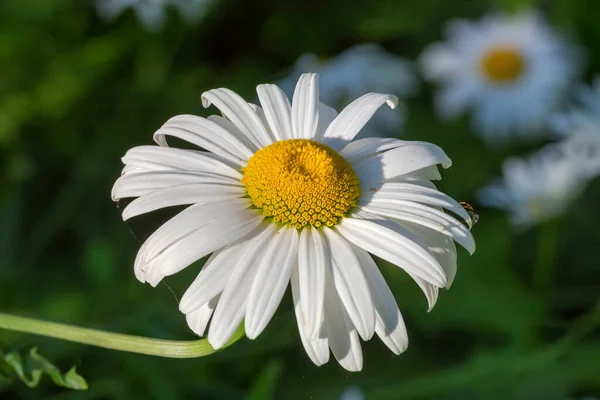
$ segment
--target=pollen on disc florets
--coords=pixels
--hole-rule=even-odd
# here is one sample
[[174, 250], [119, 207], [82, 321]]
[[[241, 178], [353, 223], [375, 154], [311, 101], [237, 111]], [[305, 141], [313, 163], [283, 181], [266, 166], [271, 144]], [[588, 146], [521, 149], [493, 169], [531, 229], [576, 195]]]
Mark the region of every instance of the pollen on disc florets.
[[308, 225], [316, 227], [336, 225], [355, 205], [360, 194], [359, 180], [351, 165], [340, 155], [328, 146], [305, 139], [291, 139], [274, 143], [257, 151], [249, 160], [247, 165], [243, 170], [243, 183], [254, 206], [262, 210], [263, 214], [274, 222], [295, 227], [300, 229]]

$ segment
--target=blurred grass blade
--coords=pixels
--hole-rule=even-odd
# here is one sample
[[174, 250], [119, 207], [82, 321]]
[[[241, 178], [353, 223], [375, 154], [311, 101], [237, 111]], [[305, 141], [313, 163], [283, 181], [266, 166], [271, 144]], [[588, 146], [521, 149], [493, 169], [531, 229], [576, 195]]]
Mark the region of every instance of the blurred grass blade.
[[267, 400], [274, 399], [275, 394], [283, 369], [283, 364], [280, 359], [271, 359], [264, 367], [254, 382], [245, 400]]

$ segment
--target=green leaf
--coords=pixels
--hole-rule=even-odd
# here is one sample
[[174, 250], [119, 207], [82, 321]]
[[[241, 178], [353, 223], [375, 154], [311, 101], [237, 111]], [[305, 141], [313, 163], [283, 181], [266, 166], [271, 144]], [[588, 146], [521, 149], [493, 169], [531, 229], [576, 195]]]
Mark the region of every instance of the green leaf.
[[39, 354], [36, 348], [32, 348], [24, 360], [19, 353], [15, 351], [0, 355], [0, 361], [3, 362], [10, 372], [16, 376], [29, 387], [36, 387], [44, 374], [48, 375], [56, 385], [70, 389], [79, 390], [86, 390], [88, 385], [84, 378], [77, 373], [74, 366], [67, 372], [63, 374], [54, 364]]

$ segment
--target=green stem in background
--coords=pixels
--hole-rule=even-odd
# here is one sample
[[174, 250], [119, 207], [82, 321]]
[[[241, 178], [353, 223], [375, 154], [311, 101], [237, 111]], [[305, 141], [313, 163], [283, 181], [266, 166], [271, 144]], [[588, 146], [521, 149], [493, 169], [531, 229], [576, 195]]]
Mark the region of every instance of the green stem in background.
[[533, 270], [533, 287], [538, 290], [545, 290], [552, 283], [554, 272], [555, 262], [558, 251], [558, 242], [559, 236], [558, 231], [558, 221], [549, 221], [540, 226], [537, 238], [537, 248]]
[[[216, 352], [206, 339], [202, 339], [187, 341], [177, 341], [158, 339], [115, 333], [34, 319], [0, 313], [0, 329], [4, 329], [50, 337], [73, 342], [109, 349], [170, 358], [193, 358], [206, 356]], [[244, 336], [243, 324], [241, 325], [223, 348], [228, 347]]]

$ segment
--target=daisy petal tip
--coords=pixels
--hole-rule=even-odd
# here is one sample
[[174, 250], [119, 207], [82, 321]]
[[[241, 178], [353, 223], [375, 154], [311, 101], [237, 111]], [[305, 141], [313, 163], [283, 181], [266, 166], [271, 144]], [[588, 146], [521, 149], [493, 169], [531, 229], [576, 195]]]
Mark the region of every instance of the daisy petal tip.
[[145, 277], [143, 273], [139, 272], [139, 273], [136, 271], [135, 275], [139, 282], [140, 281], [142, 283], [146, 283]]
[[404, 352], [405, 350], [406, 352], [407, 347], [401, 347], [394, 344], [394, 345], [387, 344], [388, 349], [396, 356], [398, 356]]
[[408, 348], [408, 342], [406, 342], [392, 347], [388, 347], [396, 356], [400, 355], [405, 352]]
[[244, 323], [244, 327], [245, 333], [247, 338], [251, 340], [255, 340], [262, 332], [265, 328], [258, 325], [258, 324], [251, 320], [246, 319]]
[[310, 360], [317, 366], [319, 367], [328, 363], [330, 359], [330, 352], [328, 347], [323, 351], [319, 351], [315, 352], [311, 355], [309, 355]]
[[398, 105], [399, 104], [399, 100], [397, 96], [393, 95], [389, 95], [386, 101], [386, 103], [391, 109], [395, 109]]
[[368, 341], [374, 336], [375, 332], [375, 322], [374, 320], [372, 326], [363, 326], [359, 332], [359, 335], [364, 342]]
[[309, 80], [314, 81], [319, 79], [319, 74], [313, 72], [309, 72], [307, 73], [303, 73], [300, 78], [299, 80], [305, 79]]
[[209, 92], [205, 92], [201, 95], [201, 99], [202, 105], [205, 109], [206, 108], [210, 107], [212, 103], [209, 99], [206, 98], [206, 94]]
[[259, 333], [252, 331], [247, 330], [246, 333], [246, 337], [251, 340], [255, 340], [259, 335]]
[[162, 279], [162, 276], [160, 276], [151, 281], [149, 280], [145, 281], [148, 283], [153, 287], [155, 287], [159, 284]]
[[180, 312], [187, 315], [192, 312], [194, 311], [194, 310], [191, 305], [191, 299], [184, 294], [184, 295], [181, 300], [178, 307]]
[[436, 286], [441, 288], [446, 287], [448, 284], [448, 279], [446, 275], [445, 274], [440, 282], [441, 284]]
[[322, 366], [328, 363], [328, 358], [327, 360], [323, 360], [319, 359], [320, 360], [312, 360], [314, 364], [318, 367]]
[[343, 368], [350, 372], [361, 372], [363, 367], [362, 362], [363, 361], [360, 362], [344, 363], [344, 365], [342, 365]]
[[226, 342], [227, 341], [222, 339], [224, 338], [214, 335], [211, 335], [211, 334], [210, 330], [207, 339], [209, 343], [213, 349], [218, 350], [222, 348]]

